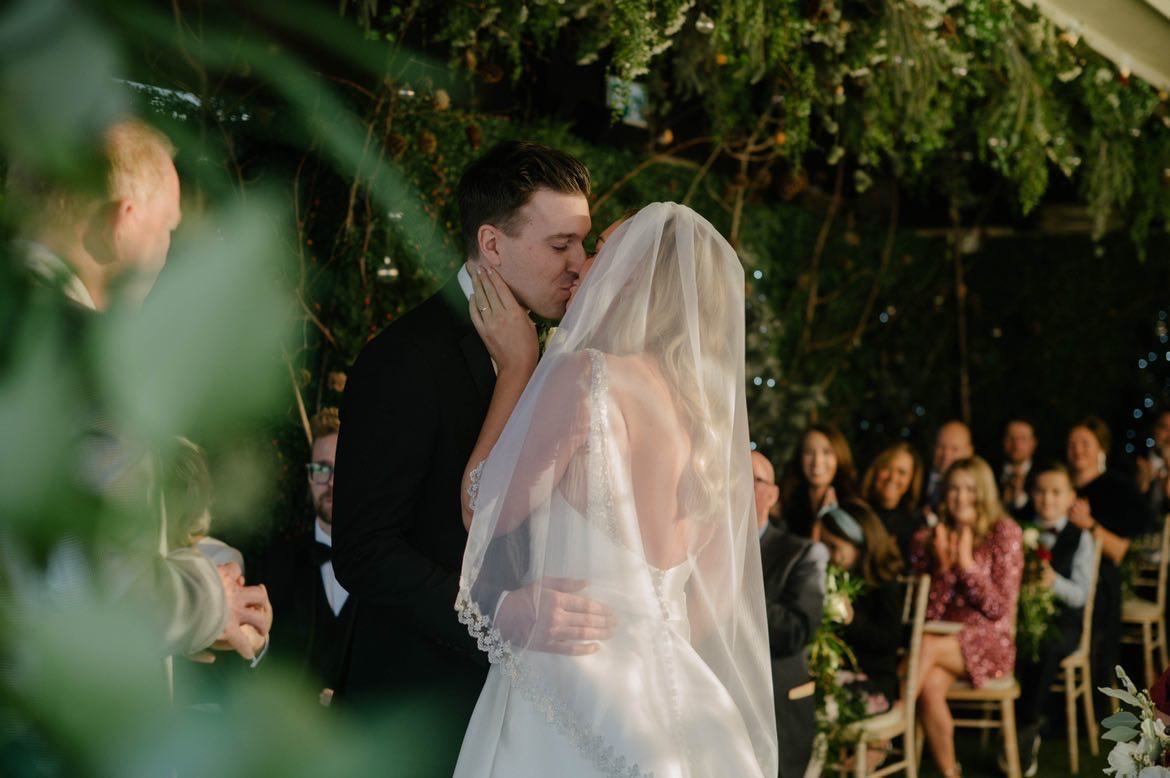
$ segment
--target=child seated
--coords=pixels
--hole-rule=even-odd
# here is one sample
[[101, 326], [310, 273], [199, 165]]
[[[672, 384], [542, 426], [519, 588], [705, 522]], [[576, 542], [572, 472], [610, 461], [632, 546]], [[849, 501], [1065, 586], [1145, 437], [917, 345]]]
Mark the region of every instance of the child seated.
[[1020, 687], [1020, 695], [1016, 702], [1016, 715], [1019, 735], [1021, 770], [1024, 776], [1036, 775], [1043, 705], [1060, 668], [1060, 662], [1076, 649], [1081, 637], [1083, 609], [1090, 594], [1089, 589], [1095, 550], [1091, 535], [1069, 522], [1068, 513], [1077, 497], [1070, 473], [1064, 465], [1055, 462], [1036, 471], [1032, 495], [1040, 545], [1051, 553], [1051, 562], [1043, 562], [1041, 584], [1052, 589], [1058, 609], [1052, 621], [1052, 628], [1039, 650], [1039, 657], [1034, 659], [1022, 650], [1017, 657], [1016, 674]]
[[865, 582], [865, 588], [853, 603], [841, 636], [856, 657], [861, 675], [848, 684], [866, 700], [867, 712], [871, 714], [887, 711], [899, 699], [898, 650], [902, 646], [901, 613], [902, 590], [897, 580], [904, 566], [895, 540], [887, 531], [876, 513], [862, 501], [850, 501], [823, 514], [821, 518], [821, 541], [828, 547], [832, 563]]

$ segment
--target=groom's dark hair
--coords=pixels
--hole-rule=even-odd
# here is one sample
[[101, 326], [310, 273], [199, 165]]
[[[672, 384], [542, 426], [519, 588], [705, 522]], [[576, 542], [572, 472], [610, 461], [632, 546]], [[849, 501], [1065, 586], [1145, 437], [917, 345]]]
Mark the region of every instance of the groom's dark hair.
[[569, 154], [532, 141], [512, 140], [497, 143], [464, 171], [457, 188], [457, 200], [466, 252], [470, 258], [478, 255], [478, 232], [481, 225], [492, 224], [510, 235], [514, 234], [520, 209], [526, 205], [536, 191], [543, 189], [565, 194], [579, 194], [588, 198], [590, 191], [589, 173], [584, 164]]

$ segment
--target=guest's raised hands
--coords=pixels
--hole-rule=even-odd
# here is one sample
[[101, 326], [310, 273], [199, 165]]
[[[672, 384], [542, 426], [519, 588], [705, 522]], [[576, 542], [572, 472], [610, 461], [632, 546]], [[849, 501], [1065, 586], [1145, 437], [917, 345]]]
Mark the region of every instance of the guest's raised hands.
[[944, 524], [939, 523], [933, 526], [933, 547], [936, 560], [941, 571], [946, 572], [953, 566], [955, 555], [954, 548], [954, 538]]
[[1084, 498], [1078, 498], [1069, 511], [1069, 520], [1076, 526], [1083, 530], [1090, 530], [1095, 522], [1092, 516], [1089, 502]]
[[970, 568], [975, 564], [973, 555], [974, 545], [974, 534], [972, 526], [968, 524], [963, 524], [952, 533], [957, 536], [956, 541], [956, 553], [955, 560], [960, 570], [966, 570]]
[[472, 277], [474, 292], [469, 300], [471, 320], [500, 372], [515, 372], [530, 376], [540, 356], [536, 327], [525, 308], [516, 299], [507, 285], [495, 270], [490, 267], [476, 264]]

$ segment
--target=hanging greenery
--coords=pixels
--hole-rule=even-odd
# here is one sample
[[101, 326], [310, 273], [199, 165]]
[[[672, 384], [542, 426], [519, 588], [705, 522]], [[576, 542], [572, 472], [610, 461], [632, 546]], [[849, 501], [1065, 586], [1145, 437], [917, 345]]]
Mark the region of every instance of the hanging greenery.
[[455, 68], [484, 76], [506, 67], [515, 80], [533, 73], [552, 51], [570, 50], [578, 63], [605, 62], [608, 73], [625, 83], [639, 78], [651, 91], [652, 123], [670, 128], [673, 110], [691, 99], [701, 105], [710, 133], [725, 152], [747, 155], [751, 168], [846, 162], [855, 192], [896, 175], [905, 186], [933, 186], [962, 201], [962, 181], [988, 166], [1008, 184], [1021, 214], [1040, 204], [1056, 176], [1071, 180], [1082, 194], [1100, 238], [1114, 214], [1126, 216], [1139, 250], [1152, 224], [1170, 215], [1170, 190], [1165, 181], [1170, 120], [1165, 94], [1114, 66], [1069, 33], [1015, 0], [891, 0], [862, 4], [830, 0], [582, 0], [437, 3], [420, 0], [386, 9], [366, 0], [360, 13], [368, 26], [397, 41], [420, 33], [426, 42], [447, 46]]

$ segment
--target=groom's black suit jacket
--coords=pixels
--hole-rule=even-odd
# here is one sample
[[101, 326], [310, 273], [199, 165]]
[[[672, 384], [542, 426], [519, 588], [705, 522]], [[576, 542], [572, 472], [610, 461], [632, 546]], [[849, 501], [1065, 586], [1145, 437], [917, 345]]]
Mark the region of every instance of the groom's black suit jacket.
[[486, 414], [495, 380], [491, 359], [470, 321], [467, 299], [454, 278], [437, 293], [367, 343], [350, 371], [342, 404], [334, 486], [334, 568], [338, 579], [356, 602], [349, 666], [339, 694], [344, 698], [390, 703], [420, 696], [431, 701], [445, 699], [452, 717], [469, 716], [486, 673], [487, 663], [453, 610], [467, 534], [462, 524], [460, 492], [462, 476]]

